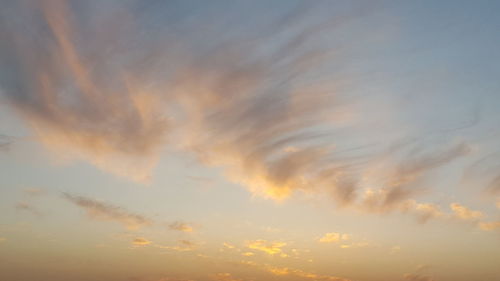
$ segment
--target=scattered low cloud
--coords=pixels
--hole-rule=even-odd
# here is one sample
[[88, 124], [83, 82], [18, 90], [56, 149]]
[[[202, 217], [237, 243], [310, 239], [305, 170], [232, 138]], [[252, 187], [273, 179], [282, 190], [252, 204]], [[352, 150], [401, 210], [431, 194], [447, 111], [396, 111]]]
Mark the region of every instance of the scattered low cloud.
[[24, 189], [23, 190], [24, 194], [25, 194], [30, 197], [39, 197], [44, 195], [47, 194], [47, 191], [43, 189], [39, 188], [26, 188]]
[[260, 240], [247, 241], [246, 246], [250, 249], [252, 249], [264, 252], [270, 255], [287, 255], [283, 253], [282, 248], [288, 244], [284, 242], [274, 241], [268, 241], [260, 239]]
[[138, 214], [133, 213], [123, 208], [96, 200], [81, 196], [72, 195], [68, 193], [63, 193], [63, 198], [85, 210], [88, 217], [95, 220], [102, 221], [108, 221], [117, 222], [121, 224], [129, 230], [136, 230], [142, 227], [151, 225], [153, 221], [146, 217]]
[[418, 274], [405, 274], [404, 276], [404, 280], [407, 281], [435, 281], [437, 280], [429, 276], [426, 276]]
[[18, 202], [15, 206], [16, 209], [19, 210], [25, 211], [37, 216], [41, 216], [42, 214], [36, 207], [31, 204], [27, 202]]
[[246, 279], [242, 279], [234, 277], [233, 277], [231, 273], [216, 273], [212, 278], [212, 280], [217, 281], [243, 281]]
[[169, 225], [169, 229], [184, 232], [193, 232], [194, 230], [193, 226], [187, 223], [179, 221], [175, 221], [177, 222], [174, 222]]
[[465, 206], [461, 205], [457, 203], [452, 203], [451, 205], [450, 203], [450, 208], [453, 212], [456, 218], [463, 220], [475, 220], [479, 219], [483, 217], [483, 213], [479, 211], [475, 211], [470, 209]]
[[320, 281], [350, 281], [350, 279], [327, 275], [322, 275], [304, 271], [302, 270], [285, 267], [284, 267], [265, 266], [268, 272], [272, 273], [273, 275], [282, 276], [294, 276], [302, 278]]
[[325, 235], [318, 239], [318, 242], [323, 243], [336, 243], [342, 240], [349, 240], [351, 237], [351, 235], [347, 234], [344, 233], [344, 234], [332, 232], [328, 233], [325, 234]]
[[5, 151], [9, 150], [12, 145], [13, 144], [15, 139], [14, 137], [2, 134], [0, 134], [0, 151]]
[[347, 244], [342, 244], [341, 243], [340, 248], [345, 249], [350, 249], [363, 248], [371, 246], [371, 244], [369, 242], [365, 241], [361, 241], [359, 242], [354, 242]]
[[478, 226], [481, 230], [488, 231], [492, 231], [498, 229], [500, 229], [500, 221], [492, 221], [488, 222], [480, 222], [479, 221]]
[[400, 252], [401, 251], [401, 247], [396, 245], [396, 246], [391, 247], [390, 252], [390, 254], [395, 254]]
[[161, 277], [141, 277], [143, 278], [137, 277], [132, 277], [128, 280], [133, 281], [197, 281], [195, 280], [186, 278], [170, 277], [163, 276]]
[[135, 246], [143, 246], [148, 245], [152, 243], [151, 241], [145, 238], [139, 237], [138, 238], [134, 238], [132, 241], [132, 244]]
[[237, 248], [233, 245], [229, 243], [225, 242], [224, 241], [223, 246], [229, 249], [234, 249]]
[[192, 251], [196, 249], [198, 245], [195, 243], [191, 241], [187, 240], [179, 240], [178, 243], [178, 245], [173, 246], [157, 245], [158, 248], [171, 250], [179, 252], [185, 252]]

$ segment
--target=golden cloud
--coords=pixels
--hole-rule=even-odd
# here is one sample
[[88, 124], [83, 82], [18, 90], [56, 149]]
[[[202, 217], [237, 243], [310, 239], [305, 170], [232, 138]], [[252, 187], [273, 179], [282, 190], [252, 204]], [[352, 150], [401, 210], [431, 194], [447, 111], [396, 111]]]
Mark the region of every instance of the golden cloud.
[[479, 222], [478, 224], [479, 228], [485, 231], [490, 231], [498, 229], [500, 229], [500, 221], [492, 221], [490, 222]]
[[194, 230], [192, 226], [186, 223], [178, 221], [177, 221], [170, 224], [169, 227], [171, 230], [175, 230], [183, 232], [193, 232]]
[[324, 243], [335, 243], [340, 241], [341, 240], [347, 240], [349, 239], [349, 235], [347, 234], [343, 234], [332, 232], [331, 233], [327, 233], [317, 241]]
[[143, 246], [148, 245], [152, 243], [151, 241], [146, 239], [147, 238], [137, 237], [139, 238], [135, 238], [132, 240], [132, 244], [136, 246]]
[[283, 253], [281, 248], [287, 245], [287, 243], [277, 241], [271, 242], [264, 240], [256, 240], [252, 241], [248, 241], [246, 245], [249, 249], [252, 249], [261, 251], [266, 253], [270, 255], [274, 255], [278, 254], [282, 255]]
[[453, 203], [449, 205], [451, 206], [450, 207], [456, 217], [463, 220], [475, 220], [479, 219], [483, 216], [482, 212], [478, 211], [474, 211], [464, 206], [457, 203]]

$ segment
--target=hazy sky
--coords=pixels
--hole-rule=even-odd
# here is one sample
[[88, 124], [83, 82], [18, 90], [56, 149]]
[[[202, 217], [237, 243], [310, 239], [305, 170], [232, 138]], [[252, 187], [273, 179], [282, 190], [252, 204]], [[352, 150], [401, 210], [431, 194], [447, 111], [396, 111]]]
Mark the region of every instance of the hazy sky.
[[500, 39], [500, 1], [126, 1], [0, 0], [0, 279], [18, 281], [302, 281], [499, 281], [500, 277]]

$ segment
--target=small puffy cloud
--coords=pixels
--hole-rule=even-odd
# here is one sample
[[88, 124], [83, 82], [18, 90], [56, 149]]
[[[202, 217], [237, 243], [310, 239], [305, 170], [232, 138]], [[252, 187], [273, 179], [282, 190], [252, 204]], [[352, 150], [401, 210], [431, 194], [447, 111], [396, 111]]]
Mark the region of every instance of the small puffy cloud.
[[148, 245], [152, 243], [151, 241], [145, 238], [139, 237], [137, 238], [136, 238], [132, 240], [132, 244], [135, 246], [143, 246]]
[[184, 232], [193, 232], [194, 230], [194, 228], [190, 225], [186, 223], [178, 221], [177, 221], [175, 222], [174, 222], [169, 225], [169, 229]]
[[247, 256], [248, 257], [256, 255], [252, 252], [246, 252], [242, 253], [243, 256]]
[[450, 203], [450, 208], [453, 212], [455, 217], [462, 220], [476, 220], [482, 217], [484, 217], [483, 216], [482, 212], [472, 210], [464, 206], [457, 203], [452, 203], [451, 205]]
[[281, 254], [279, 255], [283, 254], [281, 248], [287, 245], [287, 243], [278, 241], [272, 242], [260, 239], [261, 240], [248, 241], [247, 243], [247, 247], [251, 249], [258, 250], [266, 253], [270, 255]]
[[334, 243], [338, 242], [342, 240], [347, 240], [351, 239], [351, 236], [348, 234], [343, 234], [332, 232], [328, 233], [327, 233], [319, 239], [318, 238], [318, 242], [323, 243]]
[[321, 243], [332, 243], [339, 242], [341, 239], [341, 234], [332, 232], [331, 233], [327, 233], [322, 237], [318, 240]]
[[500, 221], [493, 221], [491, 222], [479, 222], [478, 225], [479, 228], [485, 231], [490, 231], [498, 229], [500, 229]]
[[2, 237], [0, 237], [0, 243], [1, 243], [7, 240], [6, 238]]
[[426, 223], [429, 219], [442, 218], [446, 217], [446, 214], [442, 212], [440, 207], [438, 205], [429, 203], [419, 203], [414, 200], [408, 200], [403, 203], [400, 207], [403, 212], [406, 212], [414, 215], [419, 223]]
[[407, 281], [436, 281], [435, 279], [429, 276], [426, 276], [418, 274], [405, 274], [404, 276], [404, 280]]
[[152, 221], [148, 218], [138, 214], [133, 213], [121, 207], [116, 206], [85, 197], [72, 195], [67, 193], [63, 193], [63, 198], [85, 210], [89, 218], [100, 221], [112, 221], [120, 223], [129, 230], [135, 230], [145, 226], [151, 225]]

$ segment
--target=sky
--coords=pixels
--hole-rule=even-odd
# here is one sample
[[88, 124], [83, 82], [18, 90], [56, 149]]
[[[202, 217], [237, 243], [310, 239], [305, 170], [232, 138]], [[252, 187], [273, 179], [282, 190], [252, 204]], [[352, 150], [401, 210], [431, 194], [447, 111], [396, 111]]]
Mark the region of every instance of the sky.
[[0, 279], [22, 281], [466, 281], [500, 281], [500, 99], [500, 22], [498, 1], [171, 1], [131, 1], [0, 0]]

